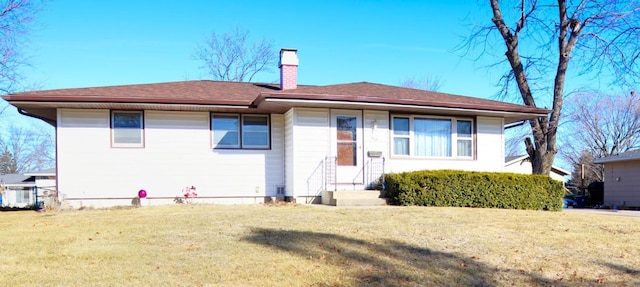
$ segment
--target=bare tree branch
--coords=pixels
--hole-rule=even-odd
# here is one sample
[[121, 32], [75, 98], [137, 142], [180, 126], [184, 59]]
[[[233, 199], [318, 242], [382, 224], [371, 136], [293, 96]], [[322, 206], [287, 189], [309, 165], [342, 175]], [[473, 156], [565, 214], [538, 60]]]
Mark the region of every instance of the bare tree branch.
[[278, 60], [278, 56], [271, 43], [265, 39], [253, 43], [249, 43], [249, 31], [237, 27], [233, 30], [222, 35], [213, 32], [207, 40], [204, 45], [198, 47], [194, 54], [193, 59], [200, 60], [203, 64], [202, 69], [206, 69], [214, 80], [233, 81], [243, 82], [244, 81], [252, 81], [256, 74], [263, 72], [271, 72], [270, 67], [275, 66]]
[[28, 129], [11, 126], [8, 135], [0, 139], [0, 173], [22, 173], [52, 167], [55, 162], [54, 152], [55, 146], [54, 134], [43, 128]]
[[400, 86], [403, 87], [431, 91], [436, 91], [440, 90], [441, 86], [442, 86], [443, 82], [439, 77], [434, 76], [430, 76], [420, 77], [408, 77], [404, 79], [400, 82]]
[[513, 126], [505, 130], [505, 156], [520, 156], [526, 153], [524, 141], [530, 133], [530, 129], [527, 125], [523, 124], [520, 126]]
[[25, 44], [25, 38], [29, 31], [30, 25], [33, 21], [33, 17], [39, 11], [39, 3], [33, 0], [0, 0], [0, 93], [8, 93], [14, 91], [22, 79], [22, 76], [19, 70], [21, 66], [26, 65], [26, 60], [20, 52]]
[[604, 177], [602, 166], [593, 164], [593, 159], [614, 155], [635, 149], [640, 148], [640, 96], [634, 92], [624, 95], [611, 95], [594, 92], [584, 92], [571, 97], [570, 106], [567, 112], [567, 118], [571, 123], [573, 132], [569, 135], [563, 145], [561, 154], [565, 160], [575, 165], [584, 165], [591, 171], [596, 172], [591, 177], [595, 180], [601, 181]]
[[3, 100], [0, 100], [0, 119], [1, 119], [4, 113], [7, 109], [8, 108], [8, 104]]
[[[572, 74], [598, 76], [613, 75], [617, 83], [630, 83], [638, 80], [640, 73], [638, 64], [640, 41], [640, 0], [586, 0], [576, 1], [524, 0], [510, 1], [489, 0], [493, 25], [478, 26], [465, 43], [467, 50], [477, 46], [486, 47], [498, 42], [504, 43], [505, 55], [509, 67], [499, 81], [503, 95], [511, 94], [511, 87], [516, 86], [521, 99], [525, 105], [538, 107], [539, 102], [544, 103], [543, 107], [551, 104], [551, 112], [549, 116], [529, 121], [533, 138], [526, 141], [534, 173], [549, 174], [554, 158], [558, 151], [557, 144], [557, 131], [561, 120], [565, 94], [565, 84], [570, 70]], [[500, 62], [491, 67], [504, 67]], [[491, 43], [481, 45], [476, 45], [483, 41]], [[480, 56], [484, 55], [487, 51], [481, 51]], [[570, 61], [575, 68], [570, 69]]]

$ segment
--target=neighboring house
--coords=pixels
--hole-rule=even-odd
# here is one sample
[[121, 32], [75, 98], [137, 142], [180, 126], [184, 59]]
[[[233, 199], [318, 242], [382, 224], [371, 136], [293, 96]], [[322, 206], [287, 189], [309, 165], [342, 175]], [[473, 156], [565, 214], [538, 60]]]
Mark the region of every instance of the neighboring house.
[[612, 207], [631, 208], [636, 208], [640, 207], [640, 176], [640, 149], [629, 151], [614, 156], [610, 156], [594, 160], [595, 164], [604, 164], [604, 205]]
[[208, 80], [23, 92], [2, 97], [24, 114], [41, 119], [56, 127], [58, 186], [61, 198], [71, 205], [108, 206], [130, 204], [142, 188], [148, 196], [141, 201], [142, 205], [168, 203], [181, 196], [184, 186], [196, 187], [198, 202], [229, 203], [254, 203], [280, 196], [296, 202], [318, 202], [323, 190], [361, 190], [374, 186], [383, 172], [397, 172], [427, 169], [450, 169], [499, 172], [504, 170], [504, 125], [547, 115], [549, 110], [496, 101], [364, 82], [321, 86], [297, 85], [298, 58], [296, 50], [282, 49], [281, 53], [280, 84], [268, 84], [212, 81]]
[[[529, 155], [519, 155], [517, 156], [509, 156], [505, 157], [505, 166], [504, 171], [507, 172], [517, 173], [524, 174], [532, 174], [532, 167]], [[559, 181], [565, 182], [565, 176], [570, 175], [570, 172], [557, 166], [552, 165], [550, 176], [552, 178]]]
[[55, 196], [56, 187], [55, 184], [55, 168], [41, 171], [22, 174], [0, 174], [0, 189], [1, 195], [0, 206], [9, 207], [23, 207], [34, 206], [38, 202], [44, 202], [48, 197]]

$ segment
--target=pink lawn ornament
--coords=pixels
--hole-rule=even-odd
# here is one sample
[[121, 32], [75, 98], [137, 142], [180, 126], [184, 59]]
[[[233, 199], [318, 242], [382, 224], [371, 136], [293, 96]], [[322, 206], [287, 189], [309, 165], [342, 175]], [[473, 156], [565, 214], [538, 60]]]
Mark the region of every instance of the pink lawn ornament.
[[147, 193], [144, 189], [140, 189], [142, 190], [139, 190], [138, 195], [139, 198], [146, 198], [147, 194]]

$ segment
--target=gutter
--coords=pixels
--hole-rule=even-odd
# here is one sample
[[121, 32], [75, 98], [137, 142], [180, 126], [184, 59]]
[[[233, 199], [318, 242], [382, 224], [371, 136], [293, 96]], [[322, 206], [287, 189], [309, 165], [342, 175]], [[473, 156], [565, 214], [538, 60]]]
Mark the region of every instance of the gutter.
[[56, 127], [56, 121], [51, 120], [41, 117], [31, 114], [30, 114], [26, 111], [17, 107], [18, 108], [16, 108], [19, 114], [29, 117], [41, 120], [53, 126], [54, 127]]
[[504, 127], [505, 130], [521, 126], [525, 125], [527, 121], [523, 121], [525, 120], [518, 122], [517, 123], [513, 123], [509, 125]]
[[324, 94], [296, 93], [270, 92], [272, 93], [262, 93], [254, 100], [253, 104], [257, 106], [266, 101], [276, 102], [302, 102], [356, 104], [364, 104], [384, 106], [403, 106], [426, 107], [465, 110], [471, 110], [514, 113], [542, 116], [547, 116], [550, 112], [550, 110], [536, 108], [506, 103], [499, 103], [508, 105], [494, 106], [486, 104], [478, 104], [458, 102], [454, 103], [439, 101], [422, 101], [410, 99], [393, 99], [371, 96], [351, 96]]

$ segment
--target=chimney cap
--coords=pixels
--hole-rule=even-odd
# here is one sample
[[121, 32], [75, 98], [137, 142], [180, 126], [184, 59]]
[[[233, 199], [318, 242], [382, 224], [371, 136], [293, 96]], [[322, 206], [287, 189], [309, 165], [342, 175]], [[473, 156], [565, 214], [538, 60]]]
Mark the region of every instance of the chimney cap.
[[281, 54], [286, 51], [297, 52], [297, 49], [293, 48], [281, 48], [280, 52]]
[[299, 65], [299, 61], [297, 55], [297, 49], [286, 48], [282, 48], [280, 51], [280, 59], [279, 68], [283, 65], [290, 65], [297, 66]]

